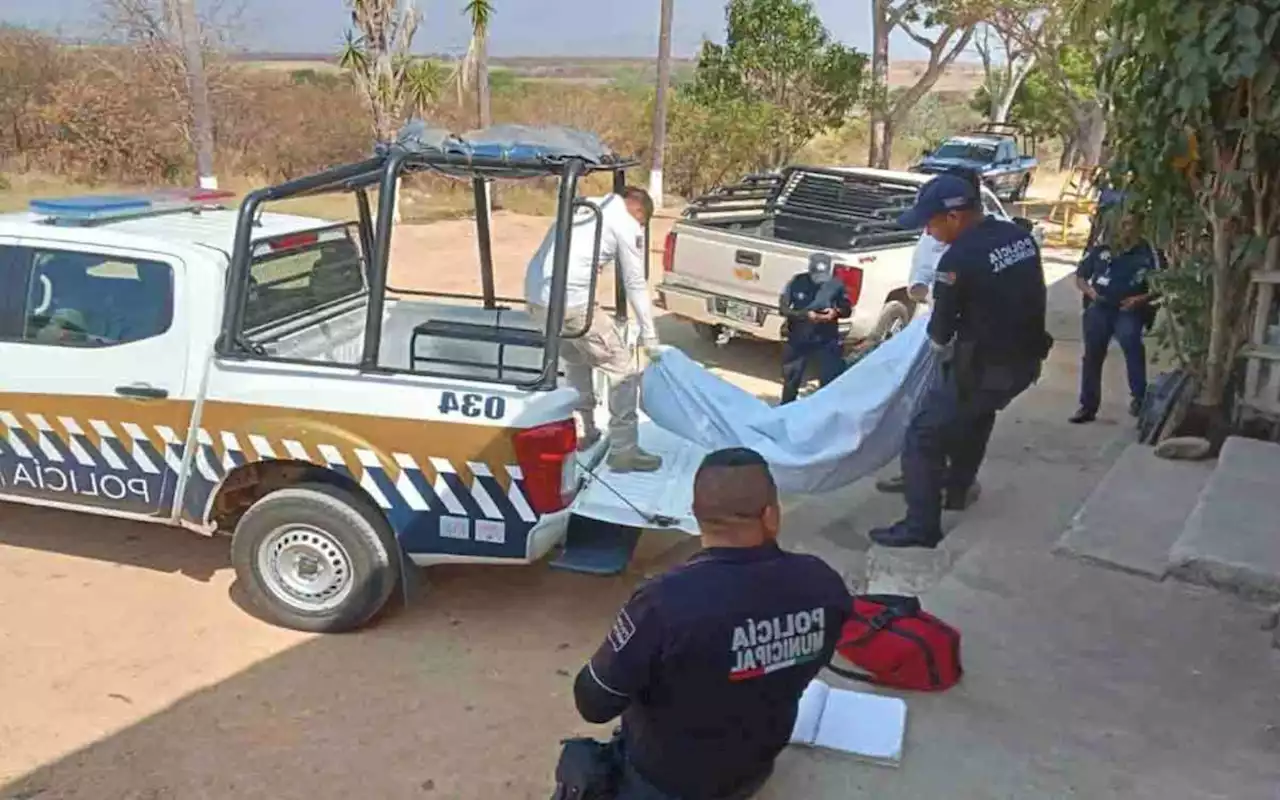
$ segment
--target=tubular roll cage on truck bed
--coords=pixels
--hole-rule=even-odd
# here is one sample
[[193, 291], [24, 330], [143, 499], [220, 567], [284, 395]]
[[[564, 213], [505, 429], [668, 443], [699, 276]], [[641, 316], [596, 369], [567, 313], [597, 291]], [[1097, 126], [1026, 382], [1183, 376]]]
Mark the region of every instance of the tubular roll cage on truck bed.
[[734, 220], [746, 223], [774, 219], [776, 232], [784, 238], [789, 229], [818, 229], [839, 227], [841, 234], [838, 241], [819, 234], [824, 241], [812, 243], [835, 249], [854, 249], [914, 243], [919, 237], [919, 230], [906, 230], [897, 224], [897, 217], [910, 206], [919, 190], [919, 185], [908, 182], [899, 183], [831, 168], [800, 166], [790, 166], [777, 173], [749, 175], [738, 183], [721, 187], [694, 200], [684, 211], [684, 219], [695, 224], [708, 217], [732, 215]]
[[[457, 374], [416, 368], [419, 362], [485, 368], [489, 365], [413, 356], [419, 337], [451, 338], [486, 342], [505, 347], [540, 348], [544, 351], [540, 368], [505, 366], [500, 356], [495, 381], [530, 390], [551, 390], [557, 385], [559, 341], [584, 336], [590, 328], [591, 313], [582, 329], [563, 333], [569, 242], [576, 212], [587, 211], [595, 217], [595, 252], [598, 261], [602, 231], [602, 211], [595, 203], [576, 197], [578, 180], [595, 172], [611, 172], [614, 193], [625, 189], [625, 171], [638, 162], [614, 156], [558, 156], [516, 146], [493, 152], [467, 152], [468, 148], [447, 142], [421, 149], [393, 146], [373, 158], [248, 193], [241, 202], [229, 272], [228, 294], [216, 353], [223, 358], [253, 358], [260, 353], [243, 339], [245, 298], [250, 290], [250, 267], [253, 255], [253, 228], [265, 203], [332, 193], [353, 193], [357, 204], [360, 245], [367, 257], [369, 300], [359, 367], [362, 372], [394, 372], [379, 361], [386, 294], [458, 300], [481, 300], [484, 310], [505, 311], [510, 303], [523, 305], [523, 300], [496, 295], [492, 252], [491, 217], [487, 185], [492, 179], [558, 179], [552, 285], [547, 325], [542, 333], [523, 328], [502, 326], [500, 314], [494, 326], [447, 320], [428, 320], [413, 330], [410, 370], [413, 374], [452, 378]], [[481, 295], [402, 289], [388, 285], [391, 237], [400, 178], [416, 172], [433, 172], [473, 182], [482, 291]], [[627, 314], [623, 281], [617, 280], [615, 316], [624, 322]], [[592, 277], [588, 312], [594, 307], [597, 271]], [[376, 188], [379, 203], [375, 219], [369, 192]], [[649, 274], [648, 229], [646, 225], [645, 272]], [[309, 325], [326, 319], [308, 314]], [[333, 309], [332, 318], [344, 313], [341, 308]]]
[[1019, 155], [1024, 156], [1037, 157], [1038, 140], [1021, 126], [1015, 123], [999, 123], [989, 122], [967, 132], [969, 135], [982, 136], [995, 136], [1012, 138], [1018, 143]]

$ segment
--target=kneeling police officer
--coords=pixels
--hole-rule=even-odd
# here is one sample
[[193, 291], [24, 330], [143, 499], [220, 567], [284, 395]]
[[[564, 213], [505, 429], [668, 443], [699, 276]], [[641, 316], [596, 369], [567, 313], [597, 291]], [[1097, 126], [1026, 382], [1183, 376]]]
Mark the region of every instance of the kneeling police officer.
[[[776, 542], [781, 520], [776, 486], [763, 457], [750, 449], [734, 448], [710, 453], [701, 464], [695, 479], [693, 506], [704, 549], [686, 563], [641, 586], [618, 615], [609, 635], [576, 678], [573, 696], [584, 720], [600, 724], [622, 715], [621, 733], [612, 746], [612, 786], [599, 796], [627, 800], [744, 800], [755, 795], [771, 774], [775, 758], [789, 742], [803, 690], [829, 660], [853, 603], [839, 575], [820, 558], [783, 551]], [[558, 777], [564, 789], [566, 758], [562, 756]]]

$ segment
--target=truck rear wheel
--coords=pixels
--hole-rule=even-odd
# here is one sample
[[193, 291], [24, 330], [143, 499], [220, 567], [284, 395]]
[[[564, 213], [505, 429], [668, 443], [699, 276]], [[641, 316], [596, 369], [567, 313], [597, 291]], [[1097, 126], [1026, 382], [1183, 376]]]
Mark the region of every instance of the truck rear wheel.
[[1032, 179], [1029, 173], [1020, 182], [1017, 187], [1013, 192], [1011, 196], [1011, 201], [1020, 201], [1026, 198]]
[[694, 321], [692, 324], [695, 334], [704, 341], [712, 343], [716, 342], [720, 334], [719, 326], [712, 324]]
[[898, 333], [910, 323], [912, 316], [912, 310], [903, 302], [896, 300], [892, 300], [886, 303], [872, 333], [868, 338], [873, 344], [880, 344]]
[[265, 620], [294, 630], [329, 633], [350, 631], [361, 627], [386, 605], [396, 584], [398, 551], [395, 538], [384, 518], [364, 500], [340, 488], [316, 482], [280, 489], [261, 497], [239, 520], [232, 539], [232, 560], [236, 574], [254, 610]]

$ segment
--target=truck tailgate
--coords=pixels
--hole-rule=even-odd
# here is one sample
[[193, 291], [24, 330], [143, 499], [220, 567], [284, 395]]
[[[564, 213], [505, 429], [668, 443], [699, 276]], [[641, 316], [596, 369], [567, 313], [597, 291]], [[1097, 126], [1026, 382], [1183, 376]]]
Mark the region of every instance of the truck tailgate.
[[639, 426], [640, 444], [645, 450], [662, 456], [664, 463], [658, 471], [650, 473], [613, 473], [603, 460], [585, 475], [587, 482], [571, 506], [572, 514], [614, 524], [642, 528], [658, 528], [698, 534], [698, 527], [692, 513], [692, 493], [694, 476], [707, 450], [646, 420]]
[[771, 307], [776, 306], [780, 293], [792, 276], [807, 269], [808, 259], [814, 249], [781, 241], [698, 225], [681, 225], [676, 228], [676, 248], [671, 270], [666, 276], [666, 281], [676, 285], [685, 285], [763, 304]]

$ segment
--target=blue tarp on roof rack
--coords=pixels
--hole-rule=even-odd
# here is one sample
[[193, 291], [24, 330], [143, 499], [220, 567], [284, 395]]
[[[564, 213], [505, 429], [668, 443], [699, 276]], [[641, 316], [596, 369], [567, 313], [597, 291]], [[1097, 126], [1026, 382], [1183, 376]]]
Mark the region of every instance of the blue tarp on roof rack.
[[571, 158], [581, 159], [590, 166], [603, 166], [621, 163], [621, 159], [594, 134], [565, 127], [540, 127], [520, 125], [500, 125], [459, 135], [415, 119], [404, 125], [392, 146], [379, 146], [379, 154], [398, 151], [412, 154], [443, 155], [457, 158], [457, 162], [437, 166], [447, 172], [451, 166], [464, 172], [470, 160], [478, 158], [499, 160], [514, 167], [542, 164], [549, 166], [559, 164]]

